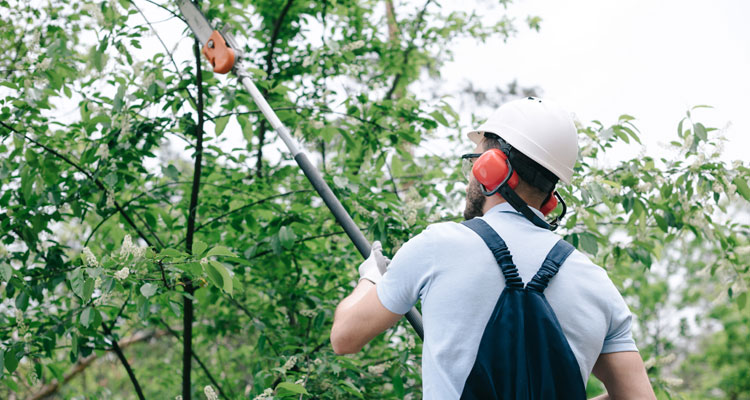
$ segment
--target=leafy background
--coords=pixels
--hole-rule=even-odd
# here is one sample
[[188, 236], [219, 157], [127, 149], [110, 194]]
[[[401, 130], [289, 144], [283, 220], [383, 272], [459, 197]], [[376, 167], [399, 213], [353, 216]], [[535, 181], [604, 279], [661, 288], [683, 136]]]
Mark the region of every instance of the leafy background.
[[[235, 79], [215, 76], [194, 50], [174, 3], [145, 0], [50, 2], [0, 0], [1, 15], [0, 146], [0, 398], [239, 398], [420, 398], [420, 343], [404, 320], [354, 356], [334, 356], [327, 341], [334, 309], [354, 285], [359, 256]], [[426, 92], [426, 85], [440, 83], [440, 66], [452, 57], [449, 44], [460, 37], [511, 39], [521, 29], [538, 30], [543, 21], [534, 15], [520, 21], [501, 14], [491, 21], [474, 13], [444, 11], [437, 2], [395, 4], [391, 1], [211, 1], [200, 3], [210, 21], [223, 21], [240, 41], [259, 89], [312, 156], [331, 186], [370, 240], [382, 240], [389, 254], [431, 222], [459, 220], [464, 193], [456, 156], [466, 148], [459, 116], [473, 111], [471, 106], [459, 107], [450, 98], [472, 98], [491, 108], [512, 97], [541, 94], [543, 89], [518, 87], [484, 92], [473, 87], [457, 93]], [[750, 194], [747, 163], [723, 159], [723, 132], [703, 125], [699, 116], [712, 112], [698, 105], [677, 122], [673, 141], [658, 155], [643, 153], [632, 159], [618, 160], [618, 149], [641, 146], [635, 117], [624, 114], [615, 123], [579, 122], [581, 152], [574, 185], [560, 189], [572, 209], [560, 233], [607, 270], [638, 318], [634, 333], [659, 398], [747, 398], [750, 394], [749, 316], [747, 307], [749, 228], [746, 224]], [[153, 10], [170, 19], [183, 39], [170, 44]], [[441, 155], [425, 150], [424, 143], [448, 143]], [[594, 377], [587, 386], [590, 396], [604, 392]]]

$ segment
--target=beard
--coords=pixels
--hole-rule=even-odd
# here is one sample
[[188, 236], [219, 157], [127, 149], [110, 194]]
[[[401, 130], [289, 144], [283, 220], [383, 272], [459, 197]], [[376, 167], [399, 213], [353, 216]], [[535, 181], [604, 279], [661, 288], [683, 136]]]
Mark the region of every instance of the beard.
[[486, 198], [480, 189], [478, 181], [473, 176], [467, 187], [466, 205], [463, 214], [465, 220], [469, 220], [475, 217], [483, 216], [484, 212], [484, 207], [486, 200]]

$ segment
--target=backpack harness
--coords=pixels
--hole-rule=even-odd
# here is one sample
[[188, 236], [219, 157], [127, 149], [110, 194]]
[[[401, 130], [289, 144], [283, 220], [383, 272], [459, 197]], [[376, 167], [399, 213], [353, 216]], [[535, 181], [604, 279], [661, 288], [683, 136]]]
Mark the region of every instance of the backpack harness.
[[483, 219], [475, 218], [462, 223], [480, 236], [492, 252], [504, 276], [506, 286], [499, 297], [482, 336], [475, 362], [465, 383], [461, 399], [489, 399], [522, 400], [555, 399], [586, 399], [586, 392], [578, 364], [558, 321], [543, 292], [564, 262], [574, 249], [572, 245], [562, 239], [558, 241], [546, 257], [540, 269], [528, 284], [524, 285], [505, 242]]

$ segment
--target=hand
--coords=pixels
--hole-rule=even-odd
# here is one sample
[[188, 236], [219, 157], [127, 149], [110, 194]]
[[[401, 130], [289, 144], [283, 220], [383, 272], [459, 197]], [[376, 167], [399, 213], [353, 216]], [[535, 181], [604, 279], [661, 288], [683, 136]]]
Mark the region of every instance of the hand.
[[382, 276], [386, 271], [391, 260], [382, 255], [382, 244], [378, 241], [376, 241], [372, 244], [370, 256], [358, 267], [360, 277], [359, 281], [366, 279], [376, 284], [381, 280]]

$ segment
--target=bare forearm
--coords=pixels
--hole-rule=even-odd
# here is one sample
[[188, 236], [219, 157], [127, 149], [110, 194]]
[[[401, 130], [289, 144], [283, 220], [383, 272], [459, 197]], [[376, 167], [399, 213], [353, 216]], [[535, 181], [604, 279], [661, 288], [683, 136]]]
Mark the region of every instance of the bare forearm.
[[342, 313], [344, 313], [350, 309], [359, 301], [365, 296], [370, 288], [374, 286], [374, 284], [368, 280], [362, 279], [354, 289], [351, 294], [340, 302], [336, 309], [335, 313], [334, 320]]

